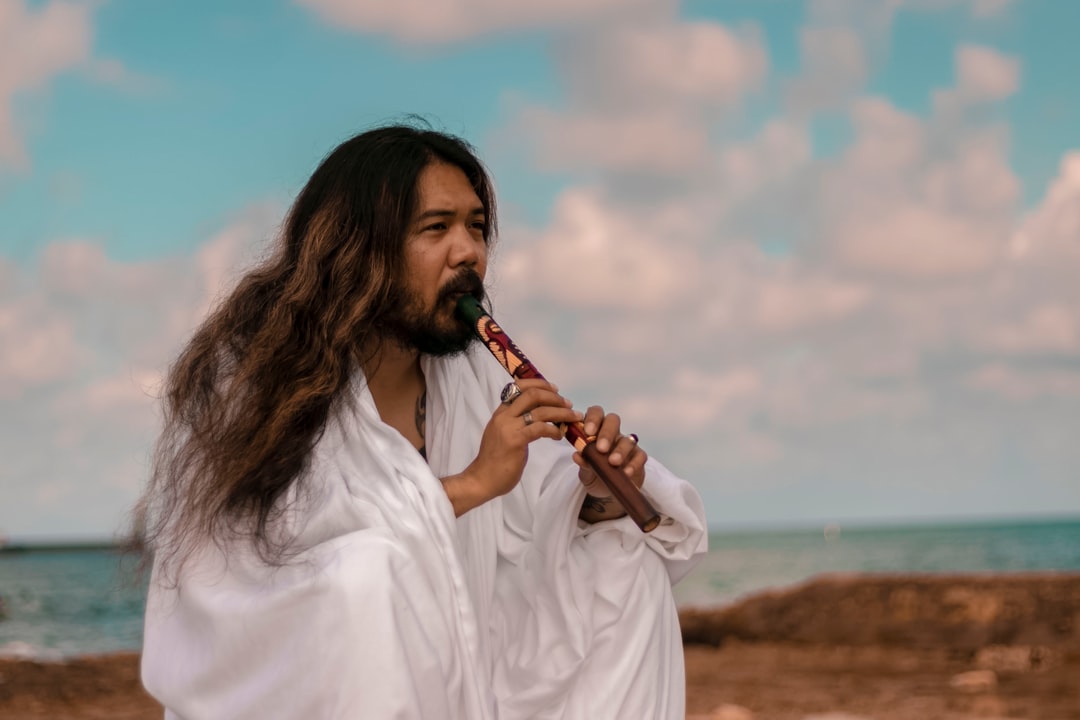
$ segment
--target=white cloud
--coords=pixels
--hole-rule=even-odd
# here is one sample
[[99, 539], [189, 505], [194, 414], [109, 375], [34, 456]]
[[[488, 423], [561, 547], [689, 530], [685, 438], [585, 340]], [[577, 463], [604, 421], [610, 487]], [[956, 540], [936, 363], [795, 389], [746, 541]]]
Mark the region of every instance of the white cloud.
[[51, 312], [32, 300], [0, 304], [0, 398], [9, 397], [25, 389], [34, 388], [66, 378], [76, 369], [78, 352], [72, 324], [68, 319]]
[[613, 211], [595, 192], [575, 190], [563, 194], [556, 205], [552, 226], [533, 239], [519, 234], [517, 244], [500, 258], [500, 278], [519, 297], [542, 295], [550, 302], [583, 311], [613, 309], [635, 310], [668, 309], [693, 299], [700, 289], [702, 280], [692, 249], [665, 241], [665, 236], [679, 229], [668, 224], [662, 212], [647, 218], [632, 212]]
[[[955, 86], [928, 93], [932, 109], [925, 116], [903, 111], [887, 99], [860, 95], [897, 11], [947, 9], [984, 14], [990, 8], [956, 0], [872, 3], [823, 0], [812, 5], [800, 73], [780, 91], [789, 93], [784, 113], [761, 123], [750, 137], [728, 135], [723, 108], [736, 107], [766, 83], [748, 82], [726, 102], [709, 104], [695, 93], [653, 87], [650, 74], [633, 90], [632, 59], [585, 64], [566, 39], [559, 45], [564, 68], [587, 65], [578, 75], [563, 69], [567, 108], [525, 110], [528, 132], [517, 132], [542, 168], [572, 171], [589, 180], [561, 192], [548, 221], [537, 228], [511, 228], [501, 256], [500, 307], [511, 327], [526, 328], [558, 368], [564, 391], [615, 405], [661, 459], [676, 457], [715, 503], [752, 485], [795, 486], [809, 477], [868, 496], [888, 495], [914, 513], [921, 498], [973, 488], [996, 470], [989, 459], [1003, 443], [1040, 454], [1039, 436], [1062, 422], [1077, 422], [1076, 404], [1066, 404], [1080, 380], [1080, 155], [1066, 155], [1060, 174], [1031, 213], [1020, 218], [1021, 186], [1010, 164], [1010, 130], [993, 110], [1020, 86], [1020, 62], [989, 48], [963, 44], [955, 51]], [[853, 133], [850, 145], [827, 157], [814, 157], [806, 113], [828, 106], [846, 111]], [[1075, 451], [1058, 448], [1053, 472], [1080, 461]], [[601, 49], [614, 32], [589, 38]]]
[[1015, 0], [971, 0], [971, 11], [974, 16], [980, 18], [988, 18], [997, 17], [1005, 13], [1007, 9], [1015, 3]]
[[800, 75], [792, 82], [788, 92], [788, 98], [793, 107], [800, 111], [821, 109], [840, 105], [855, 93], [864, 87], [869, 74], [869, 60], [864, 38], [854, 28], [842, 26], [806, 27], [801, 32], [801, 45], [802, 67]]
[[505, 132], [535, 138], [531, 147], [537, 165], [548, 170], [574, 170], [597, 167], [613, 173], [662, 173], [674, 178], [702, 171], [709, 164], [710, 122], [738, 110], [748, 95], [763, 86], [769, 61], [759, 33], [751, 27], [734, 30], [716, 22], [683, 22], [667, 19], [646, 24], [623, 20], [589, 34], [569, 34], [556, 40], [554, 56], [568, 90], [567, 107], [557, 111], [542, 107], [523, 106], [513, 119]]
[[760, 371], [753, 367], [735, 367], [719, 372], [708, 373], [692, 368], [680, 368], [674, 375], [663, 394], [637, 395], [632, 394], [623, 401], [621, 410], [631, 417], [648, 418], [648, 428], [659, 437], [693, 433], [720, 420], [723, 416], [731, 414], [736, 406], [756, 403], [763, 390], [764, 380]]
[[804, 328], [832, 320], [847, 317], [861, 308], [868, 302], [871, 293], [868, 287], [854, 283], [845, 283], [812, 276], [801, 276], [794, 270], [775, 279], [760, 278], [757, 285], [757, 301], [753, 309], [752, 322], [763, 331], [775, 333], [789, 331], [796, 328]]
[[979, 368], [970, 374], [965, 380], [972, 388], [997, 394], [1009, 400], [1020, 402], [1029, 402], [1045, 396], [1056, 398], [1080, 398], [1080, 373], [1061, 370], [1053, 370], [1035, 375], [1023, 372], [1003, 363], [992, 363]]
[[402, 42], [440, 44], [465, 40], [494, 32], [536, 28], [556, 28], [596, 22], [615, 15], [623, 16], [629, 12], [644, 11], [649, 13], [672, 7], [673, 3], [663, 0], [658, 3], [645, 0], [553, 0], [539, 3], [516, 0], [402, 0], [398, 2], [356, 2], [352, 0], [295, 0], [299, 5], [307, 7], [327, 23], [358, 32], [386, 35]]
[[736, 107], [749, 92], [761, 86], [768, 68], [768, 57], [759, 32], [752, 26], [734, 30], [714, 21], [674, 21], [614, 24], [586, 37], [569, 35], [557, 42], [555, 56], [574, 102], [584, 106], [611, 109], [667, 107], [689, 107], [700, 111], [725, 110]]
[[35, 12], [21, 0], [0, 0], [0, 162], [20, 167], [28, 162], [20, 135], [14, 104], [20, 93], [40, 89], [61, 73], [79, 66], [89, 59], [91, 39], [90, 5], [54, 0]]
[[[789, 82], [787, 98], [791, 111], [798, 114], [842, 107], [864, 89], [869, 75], [888, 54], [890, 32], [898, 12], [937, 12], [956, 7], [964, 7], [976, 18], [983, 19], [1000, 16], [1012, 0], [814, 0], [810, 1], [807, 12], [808, 24], [800, 30], [800, 70]], [[986, 48], [967, 47], [959, 49], [958, 76], [966, 94], [959, 102], [983, 101], [1005, 97], [1013, 92], [1017, 73], [1014, 61]], [[955, 98], [946, 95], [944, 102], [957, 102]]]
[[765, 123], [757, 135], [744, 142], [732, 143], [723, 147], [718, 154], [712, 152], [706, 157], [716, 163], [718, 189], [712, 202], [732, 206], [747, 202], [757, 194], [783, 184], [808, 167], [812, 156], [811, 142], [806, 127], [787, 120], [774, 119]]
[[833, 245], [838, 257], [857, 270], [901, 275], [916, 278], [937, 278], [959, 276], [981, 271], [990, 267], [997, 255], [996, 249], [986, 236], [986, 228], [964, 217], [914, 204], [908, 205], [886, 202], [873, 205], [864, 205], [834, 227]]
[[987, 329], [985, 347], [1001, 353], [1063, 353], [1080, 354], [1080, 309], [1049, 301], [1029, 309], [1019, 322], [998, 324]]
[[970, 45], [959, 48], [957, 52], [957, 89], [965, 97], [975, 102], [990, 102], [1002, 100], [1014, 94], [1019, 87], [1019, 63], [1017, 59], [1002, 54], [991, 48]]
[[516, 124], [516, 131], [534, 138], [534, 154], [537, 167], [547, 171], [580, 170], [600, 167], [610, 171], [660, 173], [674, 177], [701, 167], [707, 162], [710, 145], [705, 128], [677, 112], [659, 110], [619, 117], [595, 112], [565, 114], [538, 107], [524, 108]]
[[1038, 257], [1067, 258], [1074, 262], [1080, 259], [1080, 150], [1068, 153], [1062, 158], [1059, 175], [1054, 179], [1042, 201], [1024, 220], [1013, 237], [1011, 245], [1014, 255], [1021, 257], [1033, 256]]
[[1007, 56], [991, 48], [967, 45], [957, 49], [955, 58], [956, 72], [956, 84], [954, 88], [940, 91], [935, 94], [934, 102], [937, 113], [952, 122], [958, 122], [958, 117], [970, 109], [985, 106], [1005, 100], [1016, 92], [1020, 85], [1020, 62], [1015, 58]]
[[933, 117], [927, 123], [898, 111], [886, 101], [877, 99], [856, 102], [851, 113], [856, 137], [841, 159], [824, 173], [819, 184], [824, 212], [823, 237], [836, 260], [857, 271], [927, 279], [956, 277], [986, 272], [1006, 253], [1010, 222], [1019, 194], [1019, 184], [1008, 165], [1005, 135], [993, 129], [956, 128], [950, 124], [937, 128]]
[[[9, 280], [0, 296], [0, 389], [6, 422], [0, 441], [0, 455], [8, 459], [0, 468], [0, 484], [5, 500], [0, 506], [0, 529], [12, 534], [97, 532], [119, 528], [120, 513], [131, 505], [148, 469], [148, 454], [158, 427], [157, 397], [165, 369], [222, 289], [254, 254], [253, 247], [270, 233], [279, 215], [277, 209], [259, 206], [242, 213], [191, 255], [127, 263], [109, 258], [99, 243], [86, 240], [57, 241], [47, 246], [35, 267], [21, 268], [7, 262], [2, 269]], [[59, 509], [80, 510], [77, 516], [66, 517]]]

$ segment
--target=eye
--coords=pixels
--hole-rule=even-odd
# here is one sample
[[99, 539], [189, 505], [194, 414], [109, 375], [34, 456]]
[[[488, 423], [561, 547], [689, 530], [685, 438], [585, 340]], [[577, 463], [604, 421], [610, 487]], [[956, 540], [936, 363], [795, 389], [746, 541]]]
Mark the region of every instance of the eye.
[[424, 232], [431, 231], [442, 231], [446, 230], [447, 226], [445, 222], [437, 222], [424, 227]]

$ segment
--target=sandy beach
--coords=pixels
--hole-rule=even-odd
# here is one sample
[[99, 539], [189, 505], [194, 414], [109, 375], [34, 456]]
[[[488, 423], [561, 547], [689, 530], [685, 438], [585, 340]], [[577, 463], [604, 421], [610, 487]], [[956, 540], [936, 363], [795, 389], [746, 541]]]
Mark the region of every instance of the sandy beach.
[[[755, 595], [727, 608], [683, 611], [682, 619], [686, 644], [688, 718], [723, 720], [903, 720], [982, 718], [1080, 720], [1080, 575], [1028, 574], [1001, 576], [879, 576], [823, 577], [790, 589]], [[161, 717], [161, 709], [140, 687], [136, 653], [58, 661], [0, 660], [0, 717], [10, 720], [127, 719]]]

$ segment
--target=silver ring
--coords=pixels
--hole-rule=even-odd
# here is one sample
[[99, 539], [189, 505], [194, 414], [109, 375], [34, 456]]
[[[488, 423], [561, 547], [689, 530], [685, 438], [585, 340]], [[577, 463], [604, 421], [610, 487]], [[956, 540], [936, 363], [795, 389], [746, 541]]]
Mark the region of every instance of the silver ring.
[[638, 444], [639, 440], [638, 434], [634, 433], [630, 433], [626, 436], [634, 442], [634, 444]]
[[523, 419], [526, 426], [531, 425], [534, 421], [530, 411], [525, 411], [521, 416]]
[[512, 382], [506, 385], [502, 390], [500, 396], [500, 400], [502, 404], [510, 404], [523, 392], [516, 383]]

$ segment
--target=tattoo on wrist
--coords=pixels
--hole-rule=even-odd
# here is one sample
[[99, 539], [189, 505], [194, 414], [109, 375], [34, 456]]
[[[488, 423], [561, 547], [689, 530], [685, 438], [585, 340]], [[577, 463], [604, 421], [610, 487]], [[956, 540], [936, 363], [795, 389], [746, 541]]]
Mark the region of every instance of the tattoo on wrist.
[[583, 509], [591, 511], [599, 514], [603, 514], [607, 512], [608, 508], [607, 506], [613, 503], [613, 498], [610, 497], [600, 498], [587, 494], [583, 503]]

